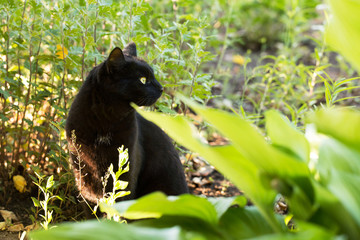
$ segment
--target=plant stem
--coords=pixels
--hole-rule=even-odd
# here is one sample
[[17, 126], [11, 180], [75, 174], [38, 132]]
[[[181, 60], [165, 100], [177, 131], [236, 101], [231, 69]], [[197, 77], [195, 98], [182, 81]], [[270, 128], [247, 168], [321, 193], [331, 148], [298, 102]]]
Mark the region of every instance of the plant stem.
[[[18, 135], [17, 148], [16, 145], [16, 141], [14, 141], [13, 146], [12, 161], [10, 162], [15, 163], [15, 166], [18, 165], [19, 161], [20, 144], [22, 136], [22, 132], [23, 121], [22, 121], [21, 126], [20, 133], [16, 134]], [[25, 0], [24, 2], [24, 6], [22, 14], [22, 18], [19, 33], [18, 38], [22, 37], [21, 36], [21, 33], [23, 29], [23, 23], [26, 9], [26, 5], [27, 1]], [[20, 56], [20, 48], [18, 48], [17, 51], [17, 57], [19, 80], [22, 75], [21, 71]], [[20, 115], [20, 103], [18, 103], [18, 105], [19, 109], [17, 110], [16, 117], [15, 125], [14, 127], [16, 133], [18, 131], [18, 127]], [[19, 96], [21, 93], [21, 91], [19, 91]], [[24, 116], [22, 120], [23, 120], [24, 120]], [[21, 88], [21, 86], [18, 87]]]
[[133, 0], [131, 0], [130, 12], [130, 16], [128, 17], [130, 17], [129, 22], [128, 37], [128, 43], [129, 43], [132, 37], [132, 30], [133, 32], [132, 25], [132, 16], [133, 18], [132, 14], [133, 15], [132, 9], [133, 11], [132, 7], [133, 9]]
[[[7, 166], [4, 164], [7, 162], [5, 154], [6, 138], [7, 132], [6, 134], [5, 125], [5, 121], [1, 121], [1, 128], [2, 130], [0, 131], [1, 135], [0, 142], [0, 154], [2, 161], [0, 161], [0, 166], [3, 171], [1, 171], [1, 174], [4, 178], [7, 173]], [[8, 88], [8, 84], [7, 79], [9, 76], [9, 57], [10, 37], [9, 16], [9, 14], [7, 14], [6, 18], [7, 26], [6, 24], [7, 31], [4, 33], [7, 34], [6, 49], [6, 59], [5, 80], [4, 89], [6, 92]], [[3, 112], [3, 116], [6, 117], [7, 102], [5, 96], [4, 97], [2, 111]]]

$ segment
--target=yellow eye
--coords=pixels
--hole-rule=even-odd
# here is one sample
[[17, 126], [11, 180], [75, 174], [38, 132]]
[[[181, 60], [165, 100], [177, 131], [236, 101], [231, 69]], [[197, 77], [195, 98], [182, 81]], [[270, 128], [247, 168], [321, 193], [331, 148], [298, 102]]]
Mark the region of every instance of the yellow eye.
[[140, 80], [142, 84], [146, 84], [146, 77], [141, 77]]

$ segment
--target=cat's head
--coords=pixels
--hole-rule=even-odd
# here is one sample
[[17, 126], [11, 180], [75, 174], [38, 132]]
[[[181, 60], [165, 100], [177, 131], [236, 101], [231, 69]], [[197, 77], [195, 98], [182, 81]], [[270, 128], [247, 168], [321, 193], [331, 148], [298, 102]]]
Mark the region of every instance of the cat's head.
[[122, 50], [117, 47], [113, 49], [105, 62], [101, 64], [101, 68], [97, 77], [99, 85], [105, 92], [104, 96], [112, 99], [112, 101], [120, 101], [133, 102], [140, 106], [149, 106], [155, 103], [157, 99], [162, 95], [163, 88], [159, 82], [155, 78], [153, 69], [143, 60], [137, 58], [137, 52], [135, 43], [130, 43]]

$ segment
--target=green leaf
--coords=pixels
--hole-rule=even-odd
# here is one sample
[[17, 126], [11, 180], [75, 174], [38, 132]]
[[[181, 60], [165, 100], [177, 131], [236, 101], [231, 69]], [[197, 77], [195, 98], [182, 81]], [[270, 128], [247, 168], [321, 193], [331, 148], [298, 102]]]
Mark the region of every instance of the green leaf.
[[329, 23], [326, 32], [326, 39], [328, 44], [329, 44], [341, 53], [360, 71], [360, 48], [355, 47], [358, 43], [360, 39], [360, 15], [358, 14], [360, 11], [360, 2], [352, 0], [344, 0], [340, 1], [336, 0], [329, 0], [332, 15], [329, 19]]
[[[253, 162], [262, 172], [264, 184], [266, 185], [266, 180], [270, 186], [271, 182], [279, 177], [281, 181], [286, 181], [289, 186], [293, 186], [293, 191], [289, 197], [293, 206], [294, 214], [303, 219], [309, 218], [312, 212], [312, 206], [314, 202], [314, 190], [310, 181], [310, 174], [306, 163], [273, 147], [264, 140], [264, 137], [259, 134], [258, 131], [245, 120], [237, 116], [214, 109], [208, 109], [192, 102], [182, 97], [182, 99], [194, 110], [212, 124], [231, 141], [239, 152], [243, 153], [247, 160]], [[291, 148], [303, 158], [308, 160], [309, 147], [304, 137], [294, 130], [289, 127], [284, 126], [287, 132], [300, 141], [300, 150], [297, 149], [296, 142], [292, 142]], [[286, 125], [280, 115], [270, 112], [266, 120], [269, 121], [268, 130], [277, 141], [285, 144], [283, 140], [278, 139], [285, 136], [276, 135], [275, 131], [280, 130], [279, 125]], [[305, 153], [300, 152], [305, 149]]]
[[46, 188], [46, 189], [50, 189], [54, 184], [53, 177], [53, 175], [52, 175], [47, 179]]
[[126, 240], [131, 239], [138, 240], [152, 240], [157, 239], [161, 240], [176, 239], [181, 239], [181, 232], [179, 227], [175, 227], [166, 229], [159, 229], [140, 227], [136, 227], [111, 221], [97, 221], [93, 220], [79, 223], [73, 223], [59, 224], [56, 228], [52, 228], [46, 231], [44, 230], [30, 232], [29, 237], [34, 240], [46, 240], [50, 239], [65, 240], [86, 240], [117, 239], [121, 240], [122, 239]]
[[[248, 160], [232, 145], [213, 147], [203, 143], [195, 127], [184, 118], [180, 116], [173, 117], [163, 114], [143, 111], [134, 106], [141, 115], [147, 119], [156, 123], [162, 127], [172, 138], [180, 144], [186, 147], [192, 151], [197, 152], [205, 158], [221, 172], [229, 178], [238, 188], [243, 190], [260, 209], [269, 221], [275, 224], [272, 207], [276, 192], [263, 186], [262, 181], [259, 177], [259, 168], [252, 162]], [[253, 130], [248, 123], [244, 123], [245, 128], [241, 132], [245, 135], [247, 135], [247, 129]], [[258, 150], [258, 147], [254, 141], [255, 146], [251, 146]], [[279, 229], [279, 226], [273, 225], [274, 229]], [[225, 121], [226, 125], [233, 124]], [[246, 128], [247, 124], [250, 126]], [[262, 141], [264, 140], [259, 137]]]
[[5, 100], [9, 98], [11, 96], [12, 96], [10, 92], [6, 90], [3, 90], [1, 87], [0, 89], [0, 93], [5, 99]]
[[348, 147], [342, 143], [334, 139], [325, 139], [321, 144], [319, 149], [319, 153], [318, 168], [323, 177], [328, 178], [332, 169], [334, 169], [360, 175], [360, 153]]
[[182, 230], [186, 231], [187, 238], [184, 239], [189, 239], [193, 240], [194, 239], [198, 240], [202, 239], [207, 240], [222, 240], [226, 239], [223, 233], [219, 227], [211, 225], [197, 218], [188, 217], [180, 216], [163, 216], [158, 219], [148, 219], [140, 221], [137, 221], [131, 224], [134, 226], [148, 227], [161, 229], [166, 228], [170, 228], [176, 226], [180, 226]]
[[245, 206], [247, 201], [245, 197], [243, 196], [237, 196], [239, 197], [220, 198], [208, 198], [207, 200], [212, 203], [217, 213], [217, 217], [219, 218], [233, 205], [240, 205], [238, 206], [243, 207]]
[[330, 136], [349, 146], [358, 151], [359, 151], [360, 147], [360, 114], [359, 112], [347, 109], [328, 109], [324, 110], [321, 110], [309, 115], [307, 121], [315, 124], [319, 132]]
[[[167, 197], [163, 193], [159, 192], [155, 192], [141, 198], [134, 202], [132, 200], [130, 203], [126, 202], [119, 202], [112, 206], [113, 209], [117, 210], [118, 213], [123, 214], [124, 217], [128, 219], [159, 218], [164, 215], [171, 215], [191, 217], [202, 219], [204, 221], [214, 225], [218, 222], [217, 213], [214, 206], [210, 203], [207, 199], [198, 197], [191, 195], [182, 195], [178, 197]], [[101, 211], [104, 211], [109, 206], [100, 205]]]
[[120, 198], [128, 195], [132, 192], [129, 191], [120, 191], [118, 192], [114, 195], [114, 199]]
[[33, 197], [31, 197], [31, 198], [33, 202], [35, 207], [40, 207], [41, 205], [40, 206], [40, 201], [37, 199]]
[[128, 186], [128, 182], [119, 180], [115, 182], [114, 190], [123, 190]]
[[260, 135], [258, 131], [245, 120], [236, 115], [214, 109], [206, 108], [199, 105], [183, 97], [180, 98], [192, 108], [192, 109], [203, 117], [223, 134], [229, 138], [239, 152], [247, 159], [256, 164], [256, 166], [270, 174], [292, 175], [293, 176], [297, 175], [301, 176], [305, 175], [309, 175], [307, 165], [284, 153], [274, 148], [265, 141], [264, 137]]
[[285, 150], [285, 152], [289, 153], [299, 159], [308, 164], [310, 149], [309, 144], [304, 135], [300, 132], [295, 129], [287, 119], [279, 113], [275, 111], [269, 111], [265, 113], [266, 119], [266, 126], [267, 132], [271, 140], [272, 144]]
[[323, 228], [317, 225], [306, 223], [300, 222], [296, 225], [300, 225], [297, 227], [302, 230], [293, 233], [271, 234], [264, 235], [256, 237], [251, 237], [246, 239], [249, 240], [280, 240], [278, 239], [285, 240], [320, 240], [318, 239], [327, 240], [337, 240], [344, 239], [341, 237], [337, 237], [333, 232]]
[[354, 174], [341, 171], [338, 171], [334, 169], [331, 173], [331, 179], [328, 185], [329, 190], [335, 195], [357, 222], [358, 226], [360, 226], [360, 176]]
[[[272, 234], [274, 233], [271, 225], [266, 220], [256, 207], [252, 207], [238, 208], [231, 208], [224, 214], [220, 220], [220, 228], [224, 231], [229, 235], [229, 239], [239, 239], [248, 238], [256, 236], [260, 236], [266, 234]], [[287, 229], [282, 218], [277, 216], [276, 220], [279, 225], [281, 225], [284, 231]]]
[[360, 228], [355, 220], [336, 196], [327, 189], [327, 186], [323, 186], [318, 183], [314, 181], [314, 185], [316, 190], [316, 201], [319, 206], [318, 210], [314, 213], [311, 219], [311, 223], [317, 224], [326, 228], [332, 232], [336, 232], [334, 231], [345, 233], [351, 239], [356, 239], [360, 234]]

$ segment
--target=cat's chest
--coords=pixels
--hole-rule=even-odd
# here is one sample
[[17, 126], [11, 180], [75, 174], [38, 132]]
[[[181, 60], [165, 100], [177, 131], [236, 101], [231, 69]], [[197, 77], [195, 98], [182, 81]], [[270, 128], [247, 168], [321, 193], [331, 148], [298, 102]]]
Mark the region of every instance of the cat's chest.
[[109, 132], [107, 133], [97, 134], [97, 136], [94, 142], [95, 146], [110, 146], [113, 141], [113, 137], [111, 133]]
[[123, 145], [127, 148], [133, 146], [133, 145], [136, 141], [138, 137], [138, 132], [136, 128], [128, 128], [128, 129], [108, 131], [109, 132], [99, 132], [94, 136], [96, 136], [94, 140], [93, 141], [94, 146], [97, 147], [115, 147], [116, 149], [122, 146]]

